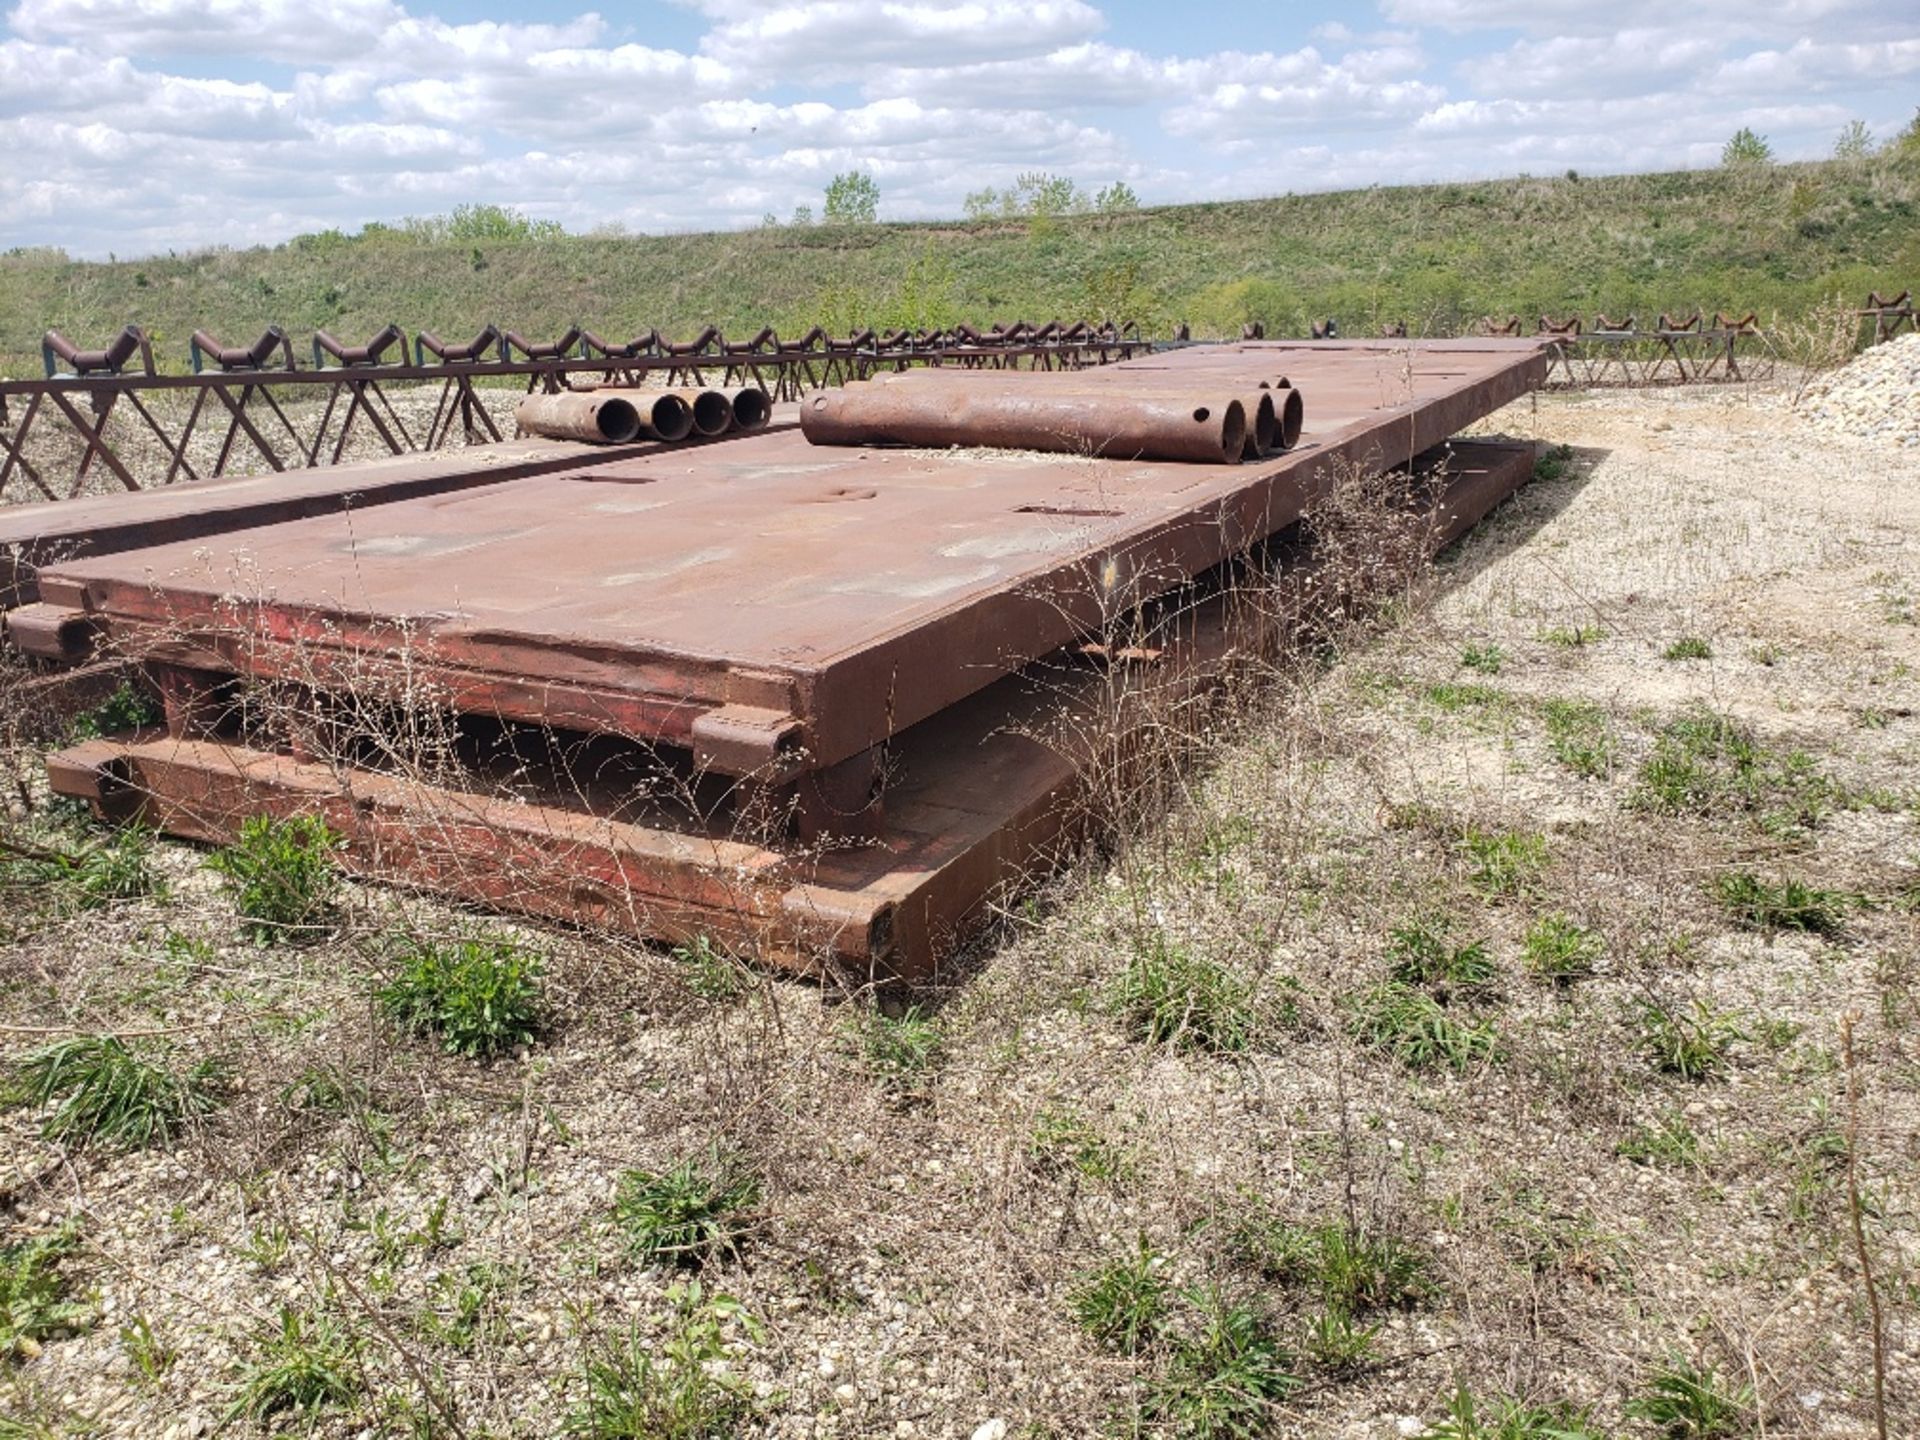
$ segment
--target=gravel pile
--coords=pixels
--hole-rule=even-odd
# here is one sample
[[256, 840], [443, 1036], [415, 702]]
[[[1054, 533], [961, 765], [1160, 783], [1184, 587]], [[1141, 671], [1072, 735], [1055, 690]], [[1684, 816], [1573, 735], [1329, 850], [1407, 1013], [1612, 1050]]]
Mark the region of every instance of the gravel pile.
[[1827, 433], [1920, 447], [1920, 333], [1909, 333], [1870, 349], [1848, 365], [1813, 382], [1799, 404], [1818, 429]]

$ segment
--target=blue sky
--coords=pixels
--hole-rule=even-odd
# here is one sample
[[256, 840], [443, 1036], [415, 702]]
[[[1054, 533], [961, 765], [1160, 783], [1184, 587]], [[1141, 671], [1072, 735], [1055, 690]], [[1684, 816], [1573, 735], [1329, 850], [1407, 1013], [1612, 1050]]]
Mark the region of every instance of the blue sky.
[[1910, 120], [1920, 99], [1920, 7], [1911, 0], [1612, 0], [1378, 0], [1371, 4], [1160, 4], [1056, 0], [716, 0], [536, 6], [391, 0], [13, 0], [0, 34], [0, 247], [51, 243], [85, 255], [273, 242], [304, 231], [441, 212], [466, 201], [505, 203], [580, 230], [616, 226], [644, 232], [747, 225], [813, 205], [832, 174], [858, 168], [877, 177], [885, 218], [958, 215], [966, 193], [1034, 169], [1069, 174], [1090, 188], [1124, 179], [1149, 203], [1522, 173], [1614, 172], [1710, 165], [1733, 129], [1752, 125], [1787, 159], [1826, 155], [1842, 125], [1857, 117], [1883, 138]]

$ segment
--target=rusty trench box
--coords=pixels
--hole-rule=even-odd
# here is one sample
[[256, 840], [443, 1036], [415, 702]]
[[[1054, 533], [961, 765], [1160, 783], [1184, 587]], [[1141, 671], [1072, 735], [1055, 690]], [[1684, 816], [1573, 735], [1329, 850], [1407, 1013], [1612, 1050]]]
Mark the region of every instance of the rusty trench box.
[[[252, 813], [320, 813], [348, 840], [348, 864], [366, 874], [512, 909], [682, 941], [701, 936], [803, 969], [830, 963], [859, 974], [929, 979], [1004, 893], [1045, 871], [1079, 834], [1084, 784], [1159, 716], [1281, 642], [1296, 619], [1283, 604], [1249, 604], [1223, 577], [1294, 524], [1342, 473], [1438, 463], [1425, 518], [1433, 544], [1448, 541], [1526, 479], [1532, 449], [1473, 443], [1432, 459], [1458, 430], [1539, 386], [1548, 352], [1531, 339], [1243, 344], [1180, 349], [1111, 367], [1106, 384], [1252, 387], [1285, 379], [1306, 399], [1306, 427], [1296, 449], [1243, 465], [1158, 463], [999, 451], [813, 448], [791, 427], [693, 449], [589, 453], [386, 500], [172, 538], [37, 567], [39, 600], [8, 617], [22, 647], [73, 660], [91, 644], [144, 665], [167, 700], [167, 731], [82, 743], [49, 762], [55, 789], [183, 836], [220, 842]], [[313, 740], [347, 693], [463, 718], [462, 771], [383, 767]], [[245, 721], [253, 692], [316, 724], [267, 735]]]

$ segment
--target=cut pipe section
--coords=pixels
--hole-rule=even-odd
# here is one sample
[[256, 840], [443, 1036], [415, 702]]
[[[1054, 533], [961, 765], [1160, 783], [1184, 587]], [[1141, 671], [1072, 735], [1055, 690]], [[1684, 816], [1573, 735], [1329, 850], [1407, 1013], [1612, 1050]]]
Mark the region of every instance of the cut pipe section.
[[756, 386], [750, 386], [733, 392], [730, 398], [734, 423], [741, 431], [753, 431], [763, 429], [770, 423], [772, 404], [767, 392]]
[[604, 444], [628, 443], [641, 433], [641, 416], [633, 403], [618, 395], [600, 391], [527, 396], [515, 407], [516, 424], [525, 433], [552, 438]]
[[683, 389], [665, 392], [678, 398], [690, 408], [693, 431], [704, 438], [724, 433], [734, 425], [734, 403], [725, 392], [714, 389]]
[[1126, 458], [1233, 464], [1245, 446], [1246, 410], [1237, 398], [1060, 392], [1048, 388], [1025, 386], [882, 385], [857, 382], [810, 396], [801, 407], [802, 431], [811, 443], [822, 445], [896, 444], [939, 448], [974, 446]]

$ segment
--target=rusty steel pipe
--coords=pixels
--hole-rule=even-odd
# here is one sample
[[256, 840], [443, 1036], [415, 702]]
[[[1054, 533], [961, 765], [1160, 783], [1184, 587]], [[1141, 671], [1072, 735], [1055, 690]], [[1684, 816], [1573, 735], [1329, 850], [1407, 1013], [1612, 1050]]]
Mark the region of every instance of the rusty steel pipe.
[[690, 408], [693, 431], [704, 438], [724, 433], [734, 425], [733, 403], [725, 392], [714, 389], [697, 389], [689, 388], [664, 392], [678, 398]]
[[747, 386], [731, 393], [730, 400], [735, 425], [745, 433], [765, 428], [771, 421], [772, 404], [766, 391], [756, 386]]
[[603, 384], [573, 391], [579, 395], [616, 396], [632, 405], [637, 412], [640, 436], [667, 442], [679, 442], [693, 434], [695, 427], [693, 410], [682, 392], [643, 389], [629, 384]]
[[[1172, 385], [1154, 383], [1141, 373], [1102, 368], [1056, 373], [971, 371], [933, 367], [876, 376], [870, 383], [885, 386], [1005, 386], [1010, 393], [1041, 393], [1060, 396], [1090, 394], [1104, 397], [1122, 393], [1165, 400], [1177, 396], [1218, 403], [1219, 391], [1200, 380], [1181, 380]], [[1247, 420], [1240, 458], [1251, 460], [1290, 449], [1297, 443], [1303, 420], [1303, 401], [1284, 376], [1277, 382], [1262, 381], [1256, 390], [1236, 394]]]
[[1275, 383], [1262, 382], [1261, 389], [1275, 395], [1276, 429], [1273, 448], [1278, 451], [1291, 450], [1298, 443], [1304, 420], [1304, 403], [1300, 393], [1285, 376]]
[[514, 415], [517, 426], [526, 433], [548, 438], [618, 444], [633, 441], [641, 432], [641, 418], [635, 406], [625, 398], [604, 391], [528, 396], [516, 405]]
[[1104, 393], [1062, 393], [1049, 388], [1008, 386], [883, 385], [858, 382], [810, 396], [801, 406], [802, 431], [816, 445], [899, 444], [930, 447], [975, 446], [1126, 458], [1232, 463], [1240, 458], [1246, 431], [1246, 413], [1239, 400]]

